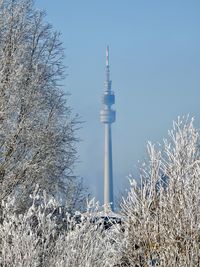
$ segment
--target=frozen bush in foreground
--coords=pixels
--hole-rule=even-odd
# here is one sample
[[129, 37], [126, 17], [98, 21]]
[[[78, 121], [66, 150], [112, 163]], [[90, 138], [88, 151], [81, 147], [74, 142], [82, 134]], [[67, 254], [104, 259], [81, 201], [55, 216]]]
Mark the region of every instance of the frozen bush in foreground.
[[[1, 254], [2, 266], [44, 266], [45, 261], [48, 256], [52, 251], [54, 244], [52, 242], [55, 236], [57, 223], [53, 220], [52, 215], [54, 211], [57, 207], [57, 203], [52, 199], [48, 200], [45, 193], [39, 197], [39, 195], [34, 193], [32, 206], [28, 209], [26, 213], [22, 215], [18, 215], [15, 213], [13, 213], [13, 208], [15, 204], [15, 199], [9, 199], [11, 200], [3, 205], [2, 223], [0, 226], [1, 250]], [[40, 201], [41, 205], [38, 205], [37, 201]]]
[[179, 118], [177, 122], [174, 122], [172, 131], [169, 131], [169, 141], [165, 140], [162, 148], [158, 150], [149, 142], [148, 147], [149, 163], [143, 165], [141, 173], [141, 185], [137, 186], [133, 181], [131, 184], [131, 189], [129, 193], [128, 198], [123, 201], [122, 207], [125, 214], [125, 227], [126, 231], [125, 243], [121, 249], [122, 257], [121, 262], [122, 266], [156, 266], [169, 267], [200, 266], [200, 164], [199, 132], [193, 127], [193, 120], [183, 119], [183, 121]]
[[72, 216], [66, 213], [63, 217], [63, 222], [60, 221], [55, 213], [59, 208], [58, 203], [52, 198], [48, 198], [45, 192], [41, 193], [36, 190], [32, 197], [32, 205], [23, 215], [13, 214], [14, 199], [10, 199], [9, 203], [5, 203], [2, 216], [2, 224], [0, 224], [0, 239], [1, 261], [1, 266], [27, 266], [35, 267], [40, 266], [45, 266], [52, 267], [57, 266], [61, 267], [68, 266], [72, 267], [83, 266], [87, 267], [94, 266], [113, 266], [117, 260], [115, 256], [116, 247], [119, 237], [118, 227], [116, 226], [106, 232], [99, 222], [95, 223], [91, 223], [91, 217], [89, 213], [81, 215], [81, 220], [77, 220], [77, 216]]

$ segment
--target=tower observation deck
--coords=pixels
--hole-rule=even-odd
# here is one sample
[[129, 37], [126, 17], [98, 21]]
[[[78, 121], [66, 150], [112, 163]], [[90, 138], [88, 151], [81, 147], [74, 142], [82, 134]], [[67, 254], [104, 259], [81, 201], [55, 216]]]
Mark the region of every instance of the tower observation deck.
[[115, 102], [115, 97], [114, 93], [111, 89], [110, 71], [109, 60], [109, 48], [107, 45], [106, 52], [106, 76], [103, 96], [102, 100], [103, 106], [100, 112], [100, 120], [104, 125], [104, 209], [105, 213], [109, 212], [114, 210], [113, 193], [113, 176], [112, 155], [112, 141], [111, 124], [115, 122], [116, 116], [116, 112], [112, 108], [112, 106]]

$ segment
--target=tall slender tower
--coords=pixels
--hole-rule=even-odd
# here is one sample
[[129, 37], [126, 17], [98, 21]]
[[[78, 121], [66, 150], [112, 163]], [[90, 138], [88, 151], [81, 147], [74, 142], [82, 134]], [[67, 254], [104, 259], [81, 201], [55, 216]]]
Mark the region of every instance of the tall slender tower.
[[103, 106], [101, 111], [100, 112], [100, 119], [103, 124], [104, 122], [104, 178], [104, 210], [106, 214], [109, 210], [114, 210], [113, 195], [113, 177], [112, 156], [112, 143], [111, 124], [115, 121], [116, 113], [112, 108], [111, 106], [115, 103], [115, 97], [114, 93], [111, 89], [110, 71], [109, 62], [109, 48], [107, 45], [106, 52], [106, 77], [103, 98]]

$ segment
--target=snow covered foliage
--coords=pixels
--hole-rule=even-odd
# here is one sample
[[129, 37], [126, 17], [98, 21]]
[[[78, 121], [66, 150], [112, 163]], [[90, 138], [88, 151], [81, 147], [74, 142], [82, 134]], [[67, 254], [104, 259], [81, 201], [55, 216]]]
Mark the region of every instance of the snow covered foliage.
[[112, 266], [118, 259], [115, 254], [117, 244], [119, 243], [119, 230], [117, 225], [108, 231], [105, 231], [99, 221], [95, 223], [91, 221], [91, 216], [88, 210], [88, 214], [80, 215], [77, 220], [77, 215], [72, 216], [68, 213], [62, 214], [61, 218], [57, 212], [59, 208], [58, 204], [53, 198], [49, 198], [44, 191], [41, 195], [41, 191], [36, 190], [32, 197], [32, 205], [25, 213], [21, 215], [13, 213], [12, 208], [14, 199], [4, 204], [3, 213], [1, 218], [0, 231], [0, 262], [1, 266], [7, 266], [36, 267], [40, 266], [57, 267], [67, 266], [74, 267], [82, 266], [86, 267], [97, 266]]
[[131, 188], [127, 198], [122, 201], [122, 225], [114, 224], [106, 230], [102, 221], [93, 219], [98, 217], [98, 208], [89, 202], [87, 213], [71, 215], [52, 198], [37, 188], [31, 196], [32, 205], [22, 214], [12, 212], [16, 202], [13, 196], [2, 203], [0, 226], [0, 266], [49, 266], [64, 266], [77, 267], [81, 266], [108, 267], [145, 267], [150, 266], [175, 267], [200, 266], [200, 259], [199, 255], [200, 247], [200, 161], [199, 132], [193, 127], [193, 120], [183, 119], [173, 123], [173, 128], [169, 133], [169, 140], [164, 140], [163, 146], [157, 148], [149, 142], [148, 149], [149, 161], [141, 167], [141, 182], [138, 186], [135, 180], [131, 180]]
[[56, 196], [57, 192], [67, 193], [73, 195], [73, 190], [76, 179], [72, 176], [68, 176], [72, 174], [73, 165], [77, 157], [76, 148], [76, 144], [77, 140], [76, 133], [77, 126], [79, 125], [78, 118], [72, 116], [70, 108], [67, 103], [67, 99], [61, 88], [62, 81], [65, 76], [63, 62], [63, 50], [62, 45], [59, 39], [59, 34], [53, 31], [51, 25], [45, 22], [43, 13], [34, 9], [32, 0], [1, 0], [0, 3], [0, 181], [0, 201], [14, 192], [18, 197], [19, 210], [23, 210], [26, 206], [29, 199], [29, 194], [35, 185], [37, 183], [48, 192]]
[[163, 146], [159, 145], [157, 150], [155, 145], [148, 144], [149, 161], [141, 167], [141, 183], [137, 185], [135, 180], [131, 180], [131, 188], [127, 198], [122, 201], [122, 224], [114, 224], [106, 230], [102, 221], [93, 219], [98, 217], [98, 208], [90, 201], [87, 212], [73, 216], [66, 211], [51, 197], [37, 188], [31, 197], [32, 201], [31, 207], [22, 214], [13, 213], [14, 199], [10, 198], [9, 202], [3, 202], [3, 206], [0, 224], [0, 252], [1, 266], [63, 266], [77, 267], [81, 266], [108, 267], [145, 267], [150, 266], [175, 267], [200, 266], [200, 259], [199, 254], [200, 244], [200, 161], [199, 132], [193, 127], [193, 120], [183, 119], [173, 123], [173, 128], [169, 133], [169, 140], [164, 140]]
[[164, 140], [163, 146], [161, 146], [157, 150], [155, 145], [149, 143], [148, 148], [149, 162], [143, 165], [141, 172], [141, 183], [138, 187], [135, 182], [132, 183], [128, 198], [124, 200], [122, 206], [125, 217], [125, 241], [121, 249], [122, 258], [121, 261], [122, 266], [156, 266], [169, 267], [200, 266], [200, 157], [199, 132], [193, 127], [193, 120], [183, 119], [178, 118], [178, 121], [173, 123], [173, 128], [169, 133], [169, 140]]

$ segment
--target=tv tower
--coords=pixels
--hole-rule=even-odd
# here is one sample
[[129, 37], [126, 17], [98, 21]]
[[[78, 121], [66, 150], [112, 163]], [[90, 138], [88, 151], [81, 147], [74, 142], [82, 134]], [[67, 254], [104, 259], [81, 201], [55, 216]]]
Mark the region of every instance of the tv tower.
[[114, 121], [115, 123], [116, 114], [115, 110], [113, 110], [111, 106], [115, 103], [115, 97], [114, 93], [111, 89], [110, 71], [109, 62], [109, 48], [107, 45], [106, 52], [106, 77], [103, 96], [103, 107], [100, 112], [100, 119], [103, 124], [104, 122], [104, 212], [108, 214], [109, 210], [113, 211], [114, 209], [113, 196], [113, 176], [112, 155], [112, 142], [111, 125]]

